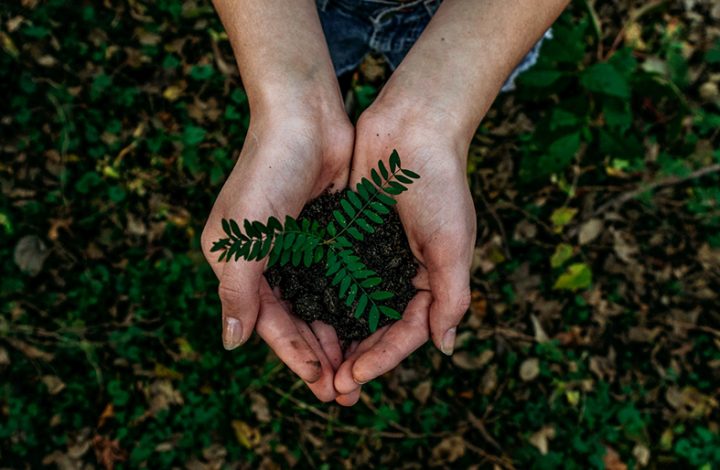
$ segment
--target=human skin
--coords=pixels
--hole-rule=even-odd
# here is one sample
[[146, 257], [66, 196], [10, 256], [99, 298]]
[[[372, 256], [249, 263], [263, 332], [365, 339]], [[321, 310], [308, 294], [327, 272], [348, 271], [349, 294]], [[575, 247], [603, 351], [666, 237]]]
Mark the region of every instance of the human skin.
[[[342, 108], [342, 102], [313, 0], [215, 0], [215, 5], [230, 37], [249, 100], [252, 116], [247, 140], [236, 166], [219, 195], [202, 236], [203, 249], [220, 281], [220, 296], [223, 309], [223, 342], [229, 350], [246, 341], [254, 328], [285, 363], [304, 380], [319, 399], [350, 406], [359, 400], [360, 385], [390, 370], [430, 338], [441, 351], [452, 354], [456, 329], [469, 304], [469, 270], [475, 238], [475, 212], [466, 179], [467, 151], [474, 132], [510, 72], [567, 5], [568, 0], [445, 0], [405, 59], [391, 77], [373, 105], [360, 117], [355, 134]], [[215, 255], [208, 253], [213, 241], [222, 238], [220, 218], [267, 220], [267, 216], [297, 215], [304, 204], [331, 185], [338, 189], [346, 184], [351, 164], [350, 182], [354, 184], [381, 160], [385, 158], [397, 148], [405, 166], [423, 175], [411, 190], [399, 196], [397, 208], [413, 252], [421, 266], [416, 282], [420, 291], [407, 307], [402, 320], [381, 329], [343, 355], [332, 327], [318, 323], [308, 326], [291, 315], [261, 275], [266, 263], [249, 262], [217, 263]]]
[[[222, 218], [265, 220], [271, 215], [281, 219], [288, 214], [297, 216], [305, 203], [330, 188], [339, 189], [346, 185], [353, 149], [353, 128], [346, 114], [314, 2], [310, 0], [215, 0], [215, 5], [232, 45], [250, 105], [251, 119], [245, 143], [235, 166], [218, 196], [202, 234], [201, 242], [204, 253], [220, 282], [219, 292], [222, 308], [222, 336], [225, 349], [233, 349], [246, 342], [255, 329], [282, 361], [303, 380], [321, 401], [331, 401], [339, 397], [333, 387], [334, 373], [344, 357], [333, 328], [318, 322], [308, 325], [290, 314], [286, 306], [270, 288], [263, 274], [267, 262], [217, 262], [217, 253], [210, 253], [213, 242], [223, 237], [221, 223]], [[340, 400], [356, 400], [359, 390]]]
[[390, 78], [374, 103], [360, 117], [357, 126], [350, 184], [354, 185], [394, 149], [398, 151], [404, 166], [422, 175], [411, 190], [398, 196], [397, 208], [412, 250], [420, 265], [416, 286], [420, 289], [404, 313], [403, 319], [376, 332], [358, 345], [336, 372], [334, 384], [343, 405], [354, 404], [347, 397], [356, 397], [359, 386], [392, 369], [430, 338], [441, 351], [449, 355], [453, 352], [457, 326], [470, 304], [469, 274], [476, 234], [476, 216], [466, 176], [468, 150], [473, 134], [505, 81], [515, 66], [544, 33], [567, 5], [568, 0], [484, 0], [445, 0], [408, 54]]

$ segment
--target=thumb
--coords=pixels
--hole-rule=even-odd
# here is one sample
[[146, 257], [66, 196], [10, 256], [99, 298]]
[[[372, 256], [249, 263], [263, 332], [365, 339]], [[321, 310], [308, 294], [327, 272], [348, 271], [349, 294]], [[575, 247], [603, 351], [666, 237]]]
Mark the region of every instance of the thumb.
[[429, 323], [432, 339], [437, 348], [447, 355], [453, 354], [457, 326], [468, 309], [470, 304], [469, 270], [464, 263], [455, 262], [435, 269], [429, 267], [428, 272], [430, 288], [433, 299], [429, 311]]
[[222, 309], [222, 338], [225, 349], [230, 350], [234, 349], [246, 342], [254, 330], [260, 307], [260, 287], [264, 263], [255, 261], [235, 260], [225, 263], [220, 278], [219, 293]]

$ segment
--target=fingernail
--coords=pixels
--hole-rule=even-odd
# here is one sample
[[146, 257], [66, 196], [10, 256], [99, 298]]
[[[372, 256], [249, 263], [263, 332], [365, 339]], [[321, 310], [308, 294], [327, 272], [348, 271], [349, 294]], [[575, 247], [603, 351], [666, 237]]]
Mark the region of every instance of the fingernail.
[[236, 348], [242, 344], [242, 325], [238, 319], [230, 317], [225, 317], [223, 320], [223, 345], [226, 350], [231, 350]]
[[359, 385], [363, 385], [368, 382], [366, 381], [360, 381], [356, 379], [353, 377], [354, 382]]
[[442, 340], [441, 349], [443, 353], [449, 356], [453, 354], [455, 342], [456, 332], [456, 328], [454, 327], [447, 331], [444, 335]]

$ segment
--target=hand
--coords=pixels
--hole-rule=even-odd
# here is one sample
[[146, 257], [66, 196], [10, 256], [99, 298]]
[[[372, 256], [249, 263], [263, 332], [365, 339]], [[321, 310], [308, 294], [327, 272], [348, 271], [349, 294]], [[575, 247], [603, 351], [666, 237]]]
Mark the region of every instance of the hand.
[[434, 120], [425, 117], [434, 114], [430, 111], [417, 109], [416, 103], [408, 102], [408, 107], [387, 106], [380, 99], [360, 117], [357, 127], [355, 149], [350, 183], [352, 188], [376, 166], [378, 160], [386, 160], [394, 148], [398, 150], [403, 166], [422, 175], [407, 191], [397, 197], [397, 208], [412, 250], [420, 265], [415, 284], [420, 290], [407, 307], [401, 320], [376, 332], [362, 342], [337, 370], [334, 385], [338, 393], [347, 394], [357, 393], [360, 385], [392, 369], [431, 337], [436, 346], [447, 355], [452, 354], [457, 326], [470, 304], [469, 273], [476, 233], [476, 216], [466, 177], [468, 141], [464, 133], [456, 132], [443, 124], [442, 119]]
[[317, 114], [306, 103], [299, 103], [297, 108], [281, 105], [272, 107], [270, 111], [255, 113], [238, 161], [219, 194], [202, 234], [202, 245], [205, 256], [220, 281], [219, 294], [222, 306], [222, 325], [223, 343], [226, 349], [233, 349], [246, 342], [255, 328], [259, 334], [275, 352], [309, 387], [321, 401], [331, 401], [337, 397], [333, 385], [334, 372], [342, 360], [342, 352], [334, 329], [318, 321], [309, 326], [289, 313], [285, 305], [271, 289], [263, 274], [267, 260], [218, 262], [218, 253], [210, 253], [213, 242], [224, 237], [220, 219], [232, 218], [240, 222], [244, 219], [266, 221], [270, 215], [283, 219], [287, 213], [296, 217], [307, 201], [318, 196], [328, 188], [341, 189], [346, 185], [353, 144], [353, 128], [342, 110], [330, 116]]

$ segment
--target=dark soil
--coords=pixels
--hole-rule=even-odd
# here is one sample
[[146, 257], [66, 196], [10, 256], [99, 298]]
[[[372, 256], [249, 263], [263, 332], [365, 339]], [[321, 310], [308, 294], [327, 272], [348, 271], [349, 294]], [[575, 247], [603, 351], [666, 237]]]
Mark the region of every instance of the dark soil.
[[[331, 280], [324, 275], [326, 269], [324, 263], [317, 263], [308, 268], [301, 266], [295, 267], [290, 264], [283, 266], [276, 265], [267, 271], [266, 276], [271, 286], [280, 288], [282, 298], [292, 305], [293, 313], [307, 322], [320, 320], [334, 327], [341, 342], [346, 344], [350, 341], [367, 337], [370, 333], [366, 315], [359, 319], [354, 318], [355, 303], [348, 308], [338, 297], [338, 287], [330, 284]], [[416, 290], [412, 283], [417, 271], [417, 264], [411, 251], [401, 223], [395, 211], [393, 211], [385, 217], [385, 223], [372, 234], [365, 233], [365, 238], [362, 242], [354, 240], [354, 251], [368, 267], [378, 273], [384, 281], [377, 288], [395, 293], [395, 297], [383, 303], [402, 313], [410, 299], [415, 295]], [[307, 218], [318, 221], [324, 226], [332, 220], [332, 210], [340, 208], [339, 202], [343, 193], [326, 193], [307, 204], [298, 218]], [[379, 327], [391, 323], [392, 319], [381, 315]]]

